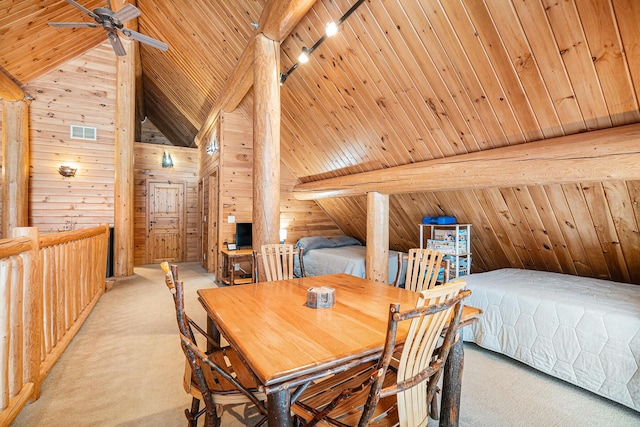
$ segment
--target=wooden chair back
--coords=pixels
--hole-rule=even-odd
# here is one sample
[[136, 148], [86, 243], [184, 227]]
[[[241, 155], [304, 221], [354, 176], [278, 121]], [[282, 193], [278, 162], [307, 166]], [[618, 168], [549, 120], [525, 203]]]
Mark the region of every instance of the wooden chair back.
[[[293, 411], [302, 425], [309, 427], [317, 424], [328, 425], [358, 426], [363, 427], [369, 425], [415, 427], [427, 425], [430, 405], [434, 400], [438, 381], [452, 345], [455, 341], [462, 311], [463, 301], [471, 292], [462, 288], [467, 284], [463, 281], [456, 281], [431, 289], [422, 291], [415, 308], [402, 312], [398, 303], [390, 305], [386, 339], [382, 356], [378, 363], [370, 369], [366, 366], [333, 376], [310, 387], [294, 404]], [[402, 346], [396, 346], [396, 338], [399, 322], [410, 321], [408, 336]], [[401, 354], [397, 368], [391, 367], [391, 363], [397, 353]]]
[[407, 264], [404, 288], [416, 292], [433, 288], [436, 284], [439, 274], [440, 268], [444, 267], [444, 283], [449, 282], [449, 269], [448, 262], [444, 262], [444, 253], [430, 249], [424, 249], [414, 248], [409, 250], [407, 254], [401, 253], [398, 254], [398, 272], [393, 283], [394, 286], [398, 286], [403, 263], [406, 259]]
[[[184, 287], [182, 281], [177, 280], [178, 275], [177, 266], [173, 265], [170, 268], [167, 262], [162, 262], [161, 267], [165, 275], [165, 283], [173, 295], [182, 347], [186, 357], [186, 364], [183, 378], [185, 391], [193, 396], [192, 409], [185, 411], [190, 427], [196, 427], [198, 418], [203, 412], [205, 416], [205, 427], [217, 426], [219, 413], [216, 405], [228, 404], [253, 403], [264, 416], [267, 412], [265, 406], [266, 394], [257, 391], [257, 383], [253, 375], [231, 347], [223, 347], [202, 328], [186, 314], [184, 307]], [[194, 331], [199, 332], [206, 340], [209, 350], [205, 352], [199, 348]], [[204, 410], [199, 411], [199, 400], [206, 404]], [[262, 424], [267, 418], [263, 418], [258, 425]]]
[[289, 244], [267, 244], [261, 246], [260, 255], [254, 251], [254, 282], [259, 282], [259, 259], [262, 263], [266, 281], [286, 280], [295, 278], [294, 268], [296, 256], [300, 265], [301, 275], [304, 277], [303, 248], [296, 252], [293, 245]]

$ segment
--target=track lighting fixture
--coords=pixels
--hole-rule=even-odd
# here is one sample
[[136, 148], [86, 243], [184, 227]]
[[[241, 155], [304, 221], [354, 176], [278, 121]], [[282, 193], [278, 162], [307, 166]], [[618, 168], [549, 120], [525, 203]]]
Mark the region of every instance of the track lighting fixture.
[[326, 25], [325, 32], [326, 37], [331, 37], [337, 34], [338, 30], [339, 29], [337, 24], [335, 22], [331, 22]]
[[302, 50], [297, 59], [297, 62], [286, 72], [280, 74], [280, 85], [284, 84], [289, 75], [297, 69], [298, 65], [308, 62], [311, 54], [326, 38], [334, 36], [339, 30], [340, 25], [365, 1], [363, 0], [358, 0], [338, 21], [327, 23], [325, 30], [325, 34], [317, 41], [314, 44], [311, 48], [307, 49], [305, 45]]
[[309, 58], [310, 52], [306, 47], [303, 47], [301, 52], [298, 57], [298, 62], [303, 64], [308, 62]]

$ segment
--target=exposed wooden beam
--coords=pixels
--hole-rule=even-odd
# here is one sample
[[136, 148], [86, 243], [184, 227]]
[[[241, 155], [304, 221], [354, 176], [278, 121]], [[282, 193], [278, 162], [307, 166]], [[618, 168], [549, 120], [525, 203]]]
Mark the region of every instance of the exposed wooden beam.
[[313, 5], [316, 0], [271, 0], [264, 8], [259, 21], [258, 32], [262, 33], [268, 38], [275, 41], [281, 42], [285, 39]]
[[[237, 63], [222, 89], [196, 137], [194, 142], [198, 146], [207, 138], [218, 118], [221, 110], [228, 112], [233, 111], [239, 104], [249, 91], [253, 84], [253, 71], [255, 37], [252, 37], [248, 42]], [[290, 33], [317, 0], [271, 0], [264, 8], [259, 21], [259, 25], [256, 34], [264, 34], [267, 38], [281, 43]]]
[[374, 191], [387, 194], [395, 194], [434, 191], [444, 191], [529, 185], [539, 185], [616, 180], [640, 180], [640, 124], [618, 127], [561, 137], [435, 160], [296, 185], [294, 195], [299, 200], [312, 200], [321, 198], [355, 196]]
[[221, 111], [232, 112], [246, 95], [253, 84], [253, 75], [254, 49], [255, 39], [253, 36], [248, 43], [217, 98], [212, 109], [208, 115], [195, 138], [195, 143], [198, 147], [209, 136], [212, 129], [217, 121]]
[[0, 69], [0, 99], [13, 102], [18, 101], [24, 99], [25, 95], [23, 91], [4, 71]]

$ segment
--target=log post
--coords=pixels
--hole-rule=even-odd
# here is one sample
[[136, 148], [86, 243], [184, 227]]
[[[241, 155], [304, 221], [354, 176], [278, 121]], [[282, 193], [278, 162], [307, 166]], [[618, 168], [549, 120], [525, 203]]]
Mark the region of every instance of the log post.
[[279, 242], [280, 200], [280, 95], [279, 76], [280, 72], [279, 49], [279, 43], [269, 39], [262, 34], [258, 34], [255, 39], [254, 94], [253, 143], [253, 247], [258, 251], [261, 245]]
[[457, 427], [459, 422], [459, 418], [462, 376], [464, 365], [464, 353], [463, 342], [460, 329], [458, 329], [455, 343], [451, 348], [444, 367], [443, 386], [441, 407], [440, 420], [440, 426], [446, 426]]
[[9, 237], [11, 228], [28, 226], [29, 176], [30, 165], [29, 160], [29, 102], [25, 100], [10, 101], [4, 100], [2, 112], [2, 174], [3, 178], [2, 187], [2, 236]]
[[23, 331], [25, 350], [25, 360], [23, 376], [26, 383], [33, 383], [32, 402], [40, 397], [40, 386], [42, 379], [40, 375], [41, 353], [43, 314], [43, 277], [40, 263], [39, 248], [39, 229], [35, 227], [18, 227], [11, 230], [11, 237], [29, 237], [32, 242], [29, 254], [29, 262], [24, 264], [25, 270], [24, 282], [26, 286], [23, 293], [24, 327]]
[[367, 194], [367, 230], [366, 253], [366, 278], [380, 282], [388, 283], [388, 261], [389, 239], [389, 195], [376, 192], [371, 192]]
[[115, 168], [114, 199], [114, 276], [133, 276], [134, 256], [133, 252], [134, 246], [134, 152], [133, 147], [135, 128], [135, 46], [133, 41], [120, 38], [128, 54], [117, 58], [116, 75], [117, 86], [116, 95], [116, 128], [114, 164]]

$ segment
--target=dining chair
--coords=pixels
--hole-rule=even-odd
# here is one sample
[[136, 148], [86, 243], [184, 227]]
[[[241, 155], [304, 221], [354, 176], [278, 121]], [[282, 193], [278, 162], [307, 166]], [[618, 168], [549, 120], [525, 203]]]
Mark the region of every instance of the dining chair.
[[295, 278], [295, 258], [297, 257], [300, 267], [300, 273], [301, 277], [305, 276], [303, 257], [303, 247], [298, 250], [294, 250], [294, 246], [290, 244], [267, 244], [261, 246], [260, 253], [253, 251], [254, 265], [254, 272], [253, 277], [256, 284], [259, 280], [259, 261], [261, 260], [265, 275], [265, 281], [286, 280]]
[[[401, 312], [399, 304], [391, 304], [383, 353], [376, 365], [363, 367], [360, 373], [337, 374], [310, 386], [292, 406], [292, 411], [302, 426], [309, 427], [317, 425], [328, 426], [393, 426], [414, 427], [427, 425], [431, 404], [434, 400], [438, 382], [451, 347], [455, 341], [462, 311], [463, 301], [471, 292], [463, 289], [466, 285], [465, 281], [459, 280], [421, 292], [415, 307]], [[404, 343], [396, 341], [398, 325], [409, 321], [408, 335]], [[402, 348], [398, 369], [390, 369], [390, 363], [398, 347]], [[438, 342], [444, 332], [444, 340]]]
[[406, 253], [398, 253], [398, 268], [396, 276], [392, 284], [394, 286], [398, 286], [400, 279], [403, 264], [406, 259], [407, 264], [404, 288], [410, 290], [417, 292], [427, 289], [433, 288], [437, 283], [440, 269], [444, 268], [444, 283], [449, 282], [449, 268], [448, 261], [443, 261], [444, 257], [444, 253], [430, 249], [412, 248]]
[[[167, 262], [162, 262], [161, 267], [165, 275], [165, 282], [173, 295], [179, 332], [182, 346], [186, 359], [183, 383], [186, 392], [192, 396], [192, 402], [191, 409], [185, 409], [189, 427], [196, 427], [200, 416], [205, 413], [205, 427], [219, 427], [222, 405], [231, 405], [247, 403], [253, 403], [263, 416], [256, 426], [263, 424], [266, 420], [267, 411], [264, 402], [267, 396], [258, 390], [254, 376], [246, 367], [236, 352], [229, 346], [222, 346], [215, 340], [201, 327], [186, 314], [184, 307], [184, 291], [183, 282], [177, 280], [177, 266], [169, 266]], [[205, 352], [198, 345], [194, 331], [199, 332], [207, 342], [207, 347], [213, 349]], [[205, 408], [200, 411], [200, 402], [204, 402]]]

